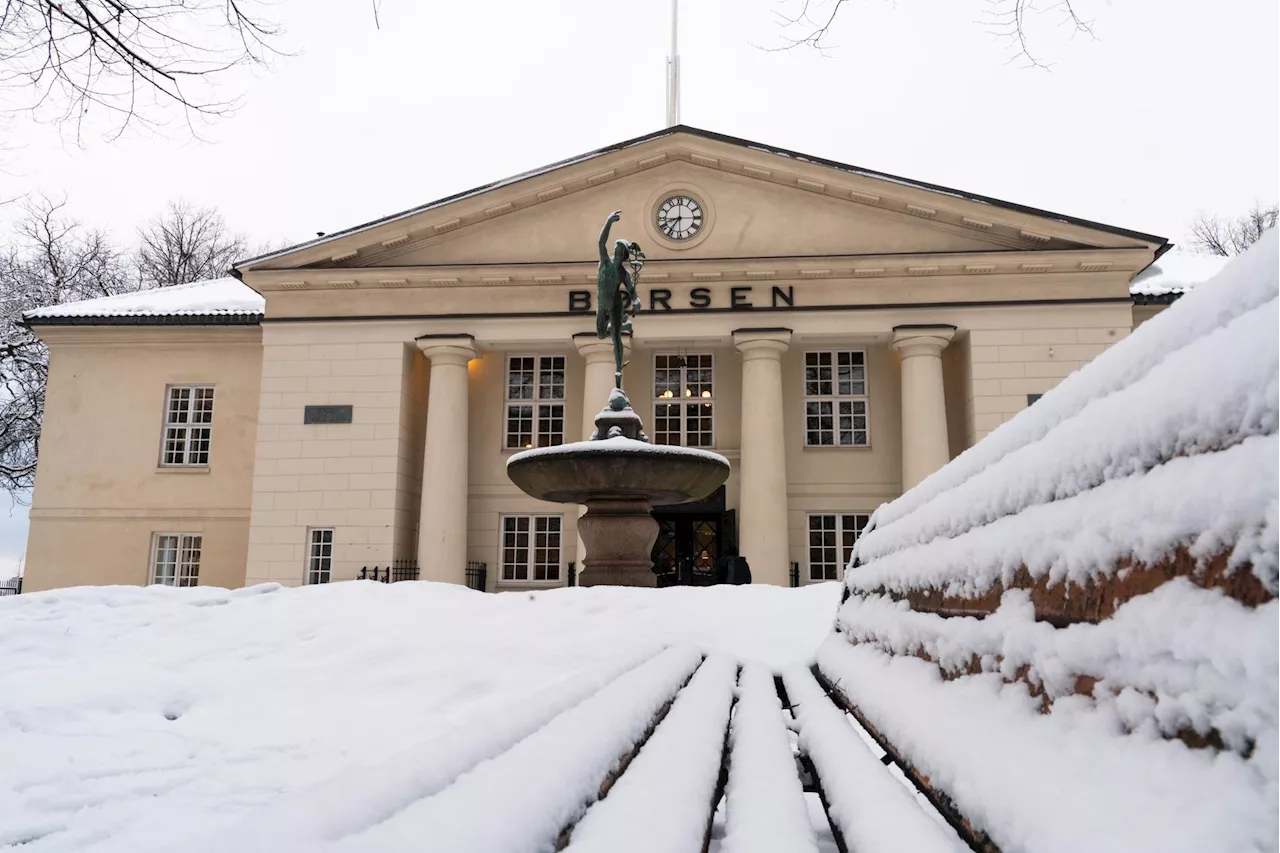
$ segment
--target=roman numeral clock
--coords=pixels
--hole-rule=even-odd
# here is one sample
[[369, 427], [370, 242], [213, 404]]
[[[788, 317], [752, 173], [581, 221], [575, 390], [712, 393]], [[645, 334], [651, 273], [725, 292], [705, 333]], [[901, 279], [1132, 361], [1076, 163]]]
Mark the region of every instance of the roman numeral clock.
[[697, 200], [687, 195], [678, 194], [667, 197], [656, 209], [655, 222], [657, 229], [667, 238], [674, 241], [683, 241], [691, 239], [702, 230], [704, 219], [703, 207]]

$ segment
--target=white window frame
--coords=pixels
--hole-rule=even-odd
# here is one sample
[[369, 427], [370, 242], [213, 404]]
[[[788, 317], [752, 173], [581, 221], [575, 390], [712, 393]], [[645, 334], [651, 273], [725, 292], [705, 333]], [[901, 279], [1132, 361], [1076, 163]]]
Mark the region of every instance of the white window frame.
[[[185, 587], [199, 586], [199, 573], [203, 542], [203, 533], [159, 531], [152, 534], [149, 575], [149, 584]], [[162, 576], [162, 562], [167, 569]]]
[[[651, 374], [653, 393], [653, 443], [710, 449], [716, 447], [715, 390], [717, 385], [714, 353], [699, 352], [689, 353], [656, 352], [653, 357]], [[697, 396], [691, 392], [688, 376], [689, 367], [687, 363], [679, 367], [680, 375], [679, 389], [687, 393], [679, 399], [679, 405], [699, 404], [710, 409], [708, 416], [710, 420], [709, 442], [689, 445], [689, 419], [687, 411], [679, 411], [679, 440], [675, 442], [662, 440], [665, 433], [659, 427], [658, 406], [663, 405], [675, 405], [677, 398], [660, 396], [658, 389], [658, 359], [672, 357], [686, 359], [694, 358], [706, 359], [711, 373], [711, 389], [703, 389]], [[710, 390], [710, 395], [705, 397], [706, 390]], [[700, 366], [693, 369], [705, 369]]]
[[[563, 354], [507, 353], [504, 361], [502, 423], [502, 444], [504, 452], [517, 452], [532, 447], [553, 446], [565, 443], [568, 385], [567, 377], [568, 359]], [[529, 398], [512, 398], [511, 393], [512, 362], [518, 359], [533, 359], [533, 396]], [[562, 397], [543, 396], [541, 378], [544, 359], [559, 359], [561, 363]], [[510, 414], [511, 406], [531, 406], [531, 430], [528, 442], [512, 441], [513, 434], [510, 428]], [[544, 422], [554, 422], [553, 410], [559, 406], [560, 431], [557, 437], [553, 432], [550, 439], [545, 440]]]
[[[162, 439], [160, 451], [160, 466], [168, 468], [207, 468], [210, 464], [215, 392], [215, 386], [211, 384], [174, 384], [166, 386], [164, 401]], [[202, 401], [206, 391], [208, 407], [196, 409], [198, 399]], [[193, 443], [198, 441], [203, 443], [202, 449], [193, 449]], [[186, 391], [186, 401], [177, 399]]]
[[333, 567], [333, 555], [335, 536], [335, 527], [312, 527], [307, 530], [307, 544], [304, 583], [310, 585], [328, 583], [332, 581]]
[[[866, 449], [871, 447], [869, 367], [869, 354], [865, 348], [847, 347], [843, 348], [811, 349], [803, 351], [801, 361], [801, 387], [803, 399], [802, 414], [802, 432], [805, 449]], [[832, 410], [832, 444], [810, 443], [809, 414], [809, 405], [830, 402]], [[861, 394], [840, 393], [839, 366], [840, 354], [861, 354], [863, 375]], [[810, 394], [808, 375], [809, 355], [828, 354], [831, 358], [831, 394]], [[850, 431], [853, 443], [840, 443], [840, 403], [850, 403]], [[863, 408], [864, 427], [860, 430], [853, 427], [854, 419], [859, 416], [853, 411], [859, 402]], [[862, 443], [856, 443], [857, 432], [862, 432], [865, 437]], [[857, 367], [851, 363], [850, 367]]]
[[[502, 513], [499, 520], [498, 537], [497, 583], [501, 585], [560, 585], [565, 575], [564, 548], [565, 527], [563, 515], [539, 513]], [[538, 548], [538, 536], [553, 534], [557, 537], [555, 561], [539, 562], [534, 559]], [[515, 550], [523, 549], [525, 553], [523, 563], [514, 561], [510, 563], [506, 560], [508, 548]], [[508, 530], [508, 520], [517, 523], [521, 520], [527, 521], [526, 531]], [[508, 546], [507, 536], [509, 532], [519, 537], [522, 532], [525, 537], [525, 544], [521, 547], [518, 537], [514, 544]], [[541, 522], [547, 523], [548, 530], [539, 531], [538, 527]], [[549, 530], [551, 521], [555, 522], [555, 531]], [[507, 577], [509, 564], [512, 568], [511, 577]], [[536, 578], [540, 570], [545, 576], [541, 579]], [[544, 577], [554, 571], [556, 577]], [[520, 569], [524, 571], [524, 578], [519, 577]]]
[[[810, 511], [806, 514], [805, 543], [808, 582], [817, 583], [833, 580], [841, 580], [850, 558], [852, 549], [865, 530], [872, 513], [861, 511], [833, 511]], [[834, 565], [827, 561], [814, 562], [814, 549], [833, 547], [826, 544], [815, 546], [812, 541], [813, 533], [829, 533], [834, 536], [834, 546], [836, 550], [836, 561]], [[833, 519], [834, 527], [830, 530], [815, 531], [813, 527], [814, 519]], [[851, 539], [846, 543], [846, 534], [851, 534]]]

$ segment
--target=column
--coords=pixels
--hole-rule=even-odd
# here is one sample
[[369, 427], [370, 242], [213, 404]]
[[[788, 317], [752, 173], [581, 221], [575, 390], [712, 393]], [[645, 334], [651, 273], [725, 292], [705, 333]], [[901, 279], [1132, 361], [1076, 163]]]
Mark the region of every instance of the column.
[[786, 453], [784, 434], [784, 409], [781, 358], [791, 342], [791, 331], [786, 329], [744, 329], [733, 332], [734, 344], [743, 357], [739, 519], [738, 523], [740, 552], [750, 564], [753, 581], [786, 586], [789, 582]]
[[[588, 440], [594, 429], [594, 418], [606, 405], [614, 384], [614, 360], [611, 339], [600, 339], [594, 332], [574, 334], [573, 341], [578, 352], [585, 360], [583, 395], [581, 440]], [[577, 539], [575, 562], [579, 573], [583, 570], [586, 550], [580, 535]], [[631, 340], [628, 336], [623, 338], [624, 364], [629, 359], [631, 351]], [[579, 507], [578, 516], [585, 514], [585, 507]]]
[[417, 340], [418, 346], [430, 362], [430, 366], [418, 549], [418, 560], [423, 580], [464, 583], [467, 557], [468, 511], [468, 362], [478, 355], [471, 335], [425, 336]]
[[901, 355], [902, 461], [903, 491], [907, 491], [950, 460], [941, 353], [951, 340], [956, 328], [948, 325], [912, 326], [895, 326], [892, 345]]

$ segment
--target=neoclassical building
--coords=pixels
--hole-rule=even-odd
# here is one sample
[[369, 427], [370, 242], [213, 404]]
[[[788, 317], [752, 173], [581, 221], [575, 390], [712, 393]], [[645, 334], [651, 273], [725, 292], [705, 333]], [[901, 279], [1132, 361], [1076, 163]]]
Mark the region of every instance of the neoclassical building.
[[599, 230], [612, 209], [624, 211], [613, 235], [637, 241], [648, 255], [624, 384], [654, 441], [715, 449], [733, 464], [727, 487], [699, 504], [658, 509], [657, 568], [682, 577], [706, 567], [727, 547], [739, 547], [760, 582], [786, 584], [795, 565], [801, 583], [836, 578], [870, 513], [985, 436], [1174, 298], [1131, 293], [1131, 282], [1171, 246], [1162, 238], [862, 169], [678, 125], [244, 262], [227, 279], [37, 310], [26, 321], [50, 346], [51, 367], [27, 558], [28, 590], [79, 584], [299, 584], [350, 579], [362, 568], [416, 560], [425, 579], [463, 583], [469, 564], [484, 564], [489, 590], [563, 585], [582, 556], [574, 512], [526, 497], [505, 477], [505, 459], [519, 449], [582, 439], [613, 384], [610, 346], [596, 338], [593, 306]]

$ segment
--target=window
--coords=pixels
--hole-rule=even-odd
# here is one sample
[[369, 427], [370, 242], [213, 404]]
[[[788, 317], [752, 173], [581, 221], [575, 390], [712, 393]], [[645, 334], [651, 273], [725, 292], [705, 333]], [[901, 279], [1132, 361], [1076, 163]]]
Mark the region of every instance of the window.
[[654, 389], [654, 444], [677, 445], [692, 447], [714, 447], [714, 382], [713, 356], [709, 354], [680, 355], [658, 354], [655, 358]]
[[848, 513], [842, 514], [831, 513], [827, 514], [810, 514], [808, 518], [809, 540], [809, 577], [811, 581], [836, 580], [841, 568], [848, 565], [851, 558], [853, 547], [867, 525], [870, 515], [865, 513]]
[[208, 466], [209, 460], [214, 390], [213, 386], [170, 386], [167, 390], [162, 466]]
[[172, 586], [187, 587], [198, 585], [199, 569], [203, 537], [199, 534], [154, 534], [152, 557], [152, 583]]
[[564, 440], [565, 356], [513, 356], [508, 359], [506, 391], [506, 449], [516, 449], [561, 445]]
[[502, 580], [510, 582], [534, 581], [538, 582], [558, 581], [560, 576], [561, 550], [561, 515], [509, 515], [502, 517], [502, 537], [501, 550]]
[[805, 352], [805, 384], [806, 446], [868, 446], [866, 355], [862, 350]]
[[333, 544], [334, 530], [330, 528], [318, 528], [309, 530], [309, 545], [306, 584], [321, 584], [330, 582], [333, 558]]

